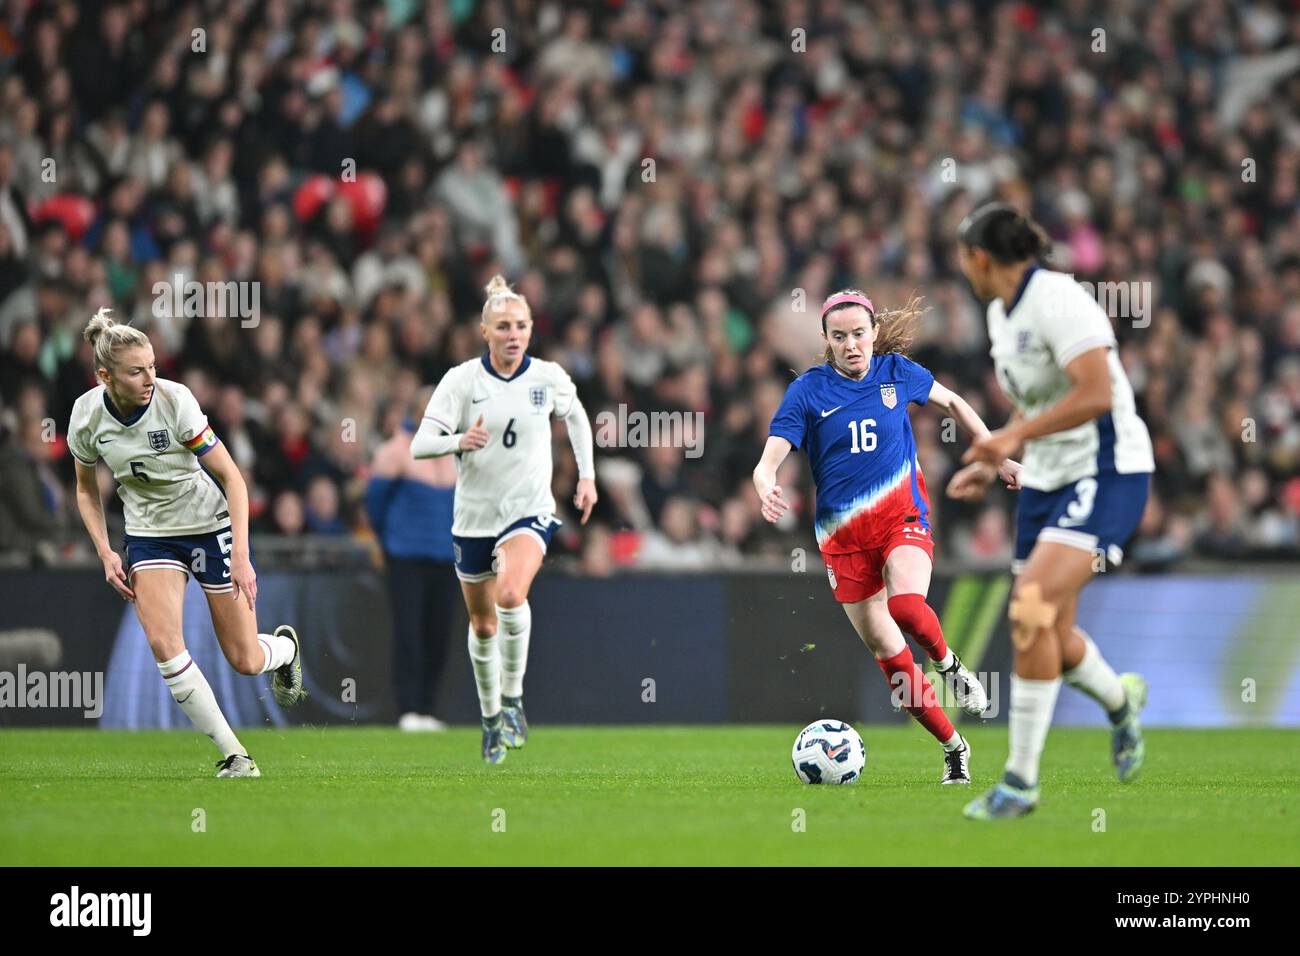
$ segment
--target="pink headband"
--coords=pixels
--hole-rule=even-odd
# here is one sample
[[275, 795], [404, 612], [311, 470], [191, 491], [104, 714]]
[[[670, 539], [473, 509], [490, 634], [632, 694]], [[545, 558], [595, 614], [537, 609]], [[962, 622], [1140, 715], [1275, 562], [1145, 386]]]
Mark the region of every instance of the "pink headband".
[[847, 303], [862, 305], [874, 316], [875, 310], [871, 300], [862, 295], [851, 293], [840, 293], [831, 297], [823, 304], [821, 317], [824, 320], [828, 311], [836, 305]]

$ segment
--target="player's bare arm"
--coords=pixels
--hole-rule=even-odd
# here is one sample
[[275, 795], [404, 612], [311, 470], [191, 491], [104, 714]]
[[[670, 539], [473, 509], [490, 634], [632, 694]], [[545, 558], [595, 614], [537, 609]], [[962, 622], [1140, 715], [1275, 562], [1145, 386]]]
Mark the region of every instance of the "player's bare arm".
[[791, 451], [793, 447], [790, 441], [778, 436], [769, 436], [759, 462], [753, 472], [753, 481], [761, 503], [761, 512], [764, 518], [770, 522], [776, 522], [789, 508], [789, 503], [782, 497], [783, 493], [781, 487], [776, 484], [776, 475], [779, 468]]
[[204, 465], [224, 488], [231, 520], [232, 548], [230, 559], [230, 575], [234, 590], [233, 595], [236, 600], [243, 594], [251, 611], [255, 606], [257, 591], [256, 574], [250, 559], [249, 540], [249, 501], [247, 487], [241, 472], [224, 444], [217, 444], [205, 456]]
[[110, 546], [95, 466], [76, 461], [76, 499], [79, 512], [96, 550], [97, 555], [103, 563], [106, 581], [126, 600], [134, 601], [135, 596], [122, 565], [121, 558]]
[[1067, 430], [1097, 418], [1111, 410], [1111, 383], [1108, 362], [1108, 347], [1103, 346], [1084, 352], [1069, 363], [1064, 369], [1074, 385], [1058, 403], [1040, 415], [1016, 421], [974, 442], [963, 456], [963, 463], [977, 461], [994, 464], [1016, 453], [1027, 440]]
[[[1018, 479], [1021, 468], [1020, 463], [1007, 457], [995, 468], [982, 462], [977, 462], [960, 469], [950, 480], [947, 490], [948, 496], [963, 500], [972, 500], [982, 496], [995, 477], [1001, 478], [1011, 490], [1019, 488]], [[977, 440], [984, 438], [990, 434], [989, 429], [967, 401], [955, 392], [936, 381], [929, 392], [928, 402], [953, 418], [963, 430]]]

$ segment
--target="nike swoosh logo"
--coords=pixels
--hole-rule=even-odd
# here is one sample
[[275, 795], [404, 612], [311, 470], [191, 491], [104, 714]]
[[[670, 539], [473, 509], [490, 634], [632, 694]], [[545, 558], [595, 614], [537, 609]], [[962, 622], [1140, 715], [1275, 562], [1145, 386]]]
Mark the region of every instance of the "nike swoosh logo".
[[487, 400], [487, 396], [483, 398], [473, 399], [472, 400], [471, 404], [476, 404]]
[[821, 417], [825, 418], [826, 417], [843, 407], [843, 405], [835, 407], [829, 410], [825, 410], [821, 411]]
[[193, 694], [195, 690], [191, 690], [189, 694], [183, 699], [177, 700], [178, 704], [182, 704], [186, 702]]
[[106, 443], [115, 440], [111, 438], [100, 438], [97, 443]]
[[844, 743], [838, 747], [827, 750], [827, 757], [832, 760], [837, 759], [838, 755], [842, 753], [851, 746], [849, 743]]

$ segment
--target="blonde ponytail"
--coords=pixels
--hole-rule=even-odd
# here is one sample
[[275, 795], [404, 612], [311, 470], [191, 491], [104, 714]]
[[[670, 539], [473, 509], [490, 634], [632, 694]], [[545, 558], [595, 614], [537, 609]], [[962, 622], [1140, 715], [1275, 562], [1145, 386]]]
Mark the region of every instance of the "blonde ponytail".
[[502, 303], [509, 301], [517, 301], [523, 304], [531, 318], [531, 310], [524, 296], [512, 290], [504, 276], [495, 274], [484, 289], [486, 297], [481, 316], [481, 322], [485, 324], [489, 321], [491, 313], [499, 309]]
[[118, 324], [110, 317], [111, 309], [101, 307], [90, 320], [82, 335], [92, 348], [96, 367], [112, 370], [114, 362], [114, 357], [117, 350], [124, 347], [147, 346], [151, 343], [143, 332], [128, 325]]

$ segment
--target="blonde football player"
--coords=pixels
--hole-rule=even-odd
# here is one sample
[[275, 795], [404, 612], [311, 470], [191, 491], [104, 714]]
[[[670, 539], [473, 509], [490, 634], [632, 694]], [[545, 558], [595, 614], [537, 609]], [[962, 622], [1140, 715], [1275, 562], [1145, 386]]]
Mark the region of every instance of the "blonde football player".
[[[276, 627], [274, 634], [259, 634], [255, 617], [256, 577], [249, 547], [247, 489], [236, 464], [211, 429], [193, 394], [184, 385], [156, 377], [153, 348], [142, 331], [116, 322], [101, 308], [84, 330], [93, 351], [99, 385], [79, 397], [73, 408], [67, 441], [76, 461], [77, 505], [103, 565], [107, 583], [134, 605], [161, 674], [174, 698], [198, 730], [208, 735], [224, 754], [218, 765], [218, 777], [258, 777], [261, 773], [228, 724], [205, 677], [185, 647], [182, 632], [183, 597], [188, 577], [193, 574], [205, 592], [217, 638], [228, 661], [240, 674], [253, 675], [273, 671], [273, 697], [285, 707], [304, 698], [297, 633], [289, 626]], [[117, 480], [125, 512], [126, 568], [109, 542], [96, 476], [96, 461], [103, 459]]]
[[410, 449], [415, 459], [455, 454], [457, 467], [453, 528], [455, 562], [470, 620], [468, 643], [482, 712], [482, 757], [491, 764], [501, 762], [508, 748], [522, 747], [528, 734], [521, 693], [532, 627], [528, 591], [541, 565], [557, 521], [552, 493], [551, 416], [565, 420], [578, 467], [579, 480], [573, 501], [585, 524], [596, 501], [592, 429], [570, 376], [559, 365], [527, 355], [533, 325], [528, 303], [498, 275], [488, 284], [480, 323], [488, 352], [451, 369], [438, 383]]
[[988, 301], [987, 320], [997, 380], [1017, 411], [1011, 423], [973, 442], [963, 460], [971, 463], [951, 478], [948, 492], [958, 498], [978, 498], [995, 477], [994, 466], [1024, 446], [1013, 570], [1018, 574], [1009, 610], [1014, 656], [1009, 719], [1010, 753], [1002, 782], [965, 808], [972, 819], [1019, 817], [1033, 810], [1038, 801], [1039, 764], [1062, 679], [1100, 702], [1112, 724], [1112, 759], [1121, 782], [1135, 778], [1144, 763], [1145, 747], [1138, 716], [1146, 698], [1146, 683], [1139, 674], [1116, 675], [1090, 637], [1073, 624], [1080, 592], [1106, 562], [1118, 565], [1144, 511], [1154, 464], [1151, 442], [1117, 351], [1109, 316], [1071, 276], [1038, 266], [1050, 245], [1043, 231], [1007, 203], [991, 203], [973, 212], [960, 226], [960, 265], [978, 298]]

